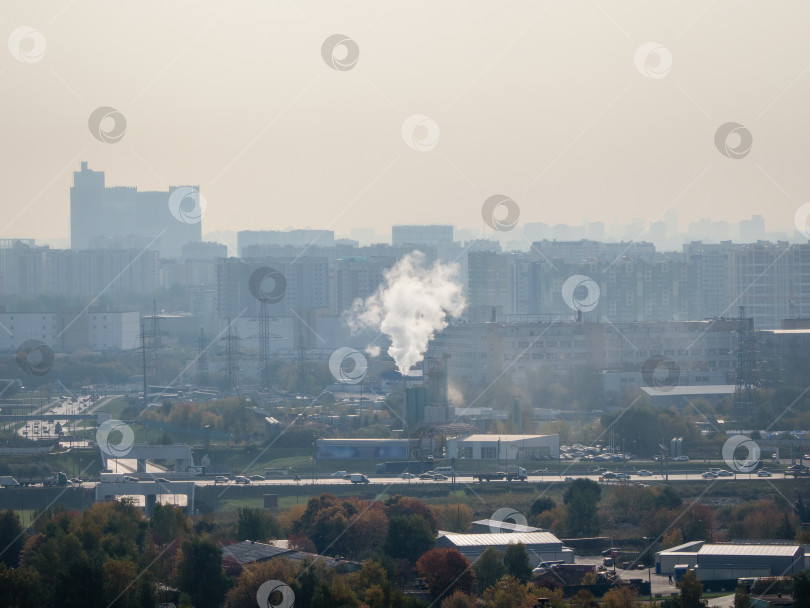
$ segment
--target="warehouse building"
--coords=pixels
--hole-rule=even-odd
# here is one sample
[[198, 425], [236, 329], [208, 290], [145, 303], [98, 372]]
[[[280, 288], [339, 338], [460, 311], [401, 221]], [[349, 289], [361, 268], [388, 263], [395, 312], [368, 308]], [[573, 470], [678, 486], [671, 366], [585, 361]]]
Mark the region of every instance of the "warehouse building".
[[487, 548], [492, 547], [500, 551], [505, 551], [508, 544], [523, 543], [529, 555], [529, 559], [533, 568], [538, 566], [541, 562], [554, 561], [560, 561], [570, 564], [574, 564], [574, 550], [563, 546], [563, 542], [550, 532], [532, 532], [526, 533], [517, 532], [489, 534], [491, 533], [475, 534], [441, 533], [436, 542], [437, 548], [455, 548], [471, 562], [475, 562]]
[[559, 459], [559, 435], [521, 435], [499, 434], [473, 434], [454, 438], [447, 439], [447, 454], [449, 458], [492, 460], [528, 460]]
[[349, 459], [408, 460], [408, 449], [410, 443], [408, 439], [317, 439], [316, 457], [323, 460], [330, 459]]
[[665, 575], [676, 574], [677, 567], [687, 567], [695, 570], [702, 581], [719, 580], [735, 580], [742, 577], [785, 576], [802, 571], [805, 566], [804, 548], [800, 545], [789, 543], [777, 544], [769, 543], [747, 543], [707, 544], [701, 540], [656, 553], [656, 573]]

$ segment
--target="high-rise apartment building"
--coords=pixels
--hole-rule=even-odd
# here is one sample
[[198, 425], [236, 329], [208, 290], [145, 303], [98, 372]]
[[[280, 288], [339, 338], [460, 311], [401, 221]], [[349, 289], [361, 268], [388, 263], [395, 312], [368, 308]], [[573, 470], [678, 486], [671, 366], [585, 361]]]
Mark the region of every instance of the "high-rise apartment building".
[[162, 258], [180, 257], [182, 246], [188, 243], [201, 241], [201, 217], [204, 209], [200, 202], [199, 188], [195, 186], [174, 186], [165, 191], [140, 191], [135, 187], [106, 187], [104, 172], [89, 170], [87, 162], [82, 162], [80, 171], [74, 173], [74, 183], [70, 191], [71, 249], [76, 250], [98, 249], [147, 249], [158, 252]]

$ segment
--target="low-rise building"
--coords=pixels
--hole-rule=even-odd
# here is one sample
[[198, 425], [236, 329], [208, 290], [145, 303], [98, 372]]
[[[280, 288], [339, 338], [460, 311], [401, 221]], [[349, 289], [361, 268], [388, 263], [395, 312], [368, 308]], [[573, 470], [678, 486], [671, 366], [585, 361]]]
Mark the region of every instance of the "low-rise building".
[[551, 532], [512, 532], [491, 534], [468, 534], [446, 533], [440, 535], [436, 542], [436, 546], [440, 548], [455, 548], [471, 562], [475, 562], [487, 548], [492, 547], [503, 552], [509, 544], [522, 543], [527, 550], [532, 567], [538, 566], [541, 562], [558, 561], [570, 564], [574, 564], [574, 550], [563, 546], [563, 542]]
[[559, 435], [523, 435], [501, 434], [473, 434], [447, 439], [447, 455], [451, 458], [478, 459], [483, 460], [505, 460], [554, 459], [559, 458]]

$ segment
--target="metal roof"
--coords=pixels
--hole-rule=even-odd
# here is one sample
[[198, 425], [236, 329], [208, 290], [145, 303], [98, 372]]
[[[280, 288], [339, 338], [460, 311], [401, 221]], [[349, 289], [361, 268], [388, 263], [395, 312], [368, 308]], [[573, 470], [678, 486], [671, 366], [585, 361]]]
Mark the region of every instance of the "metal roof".
[[553, 437], [556, 435], [525, 435], [495, 434], [474, 434], [459, 439], [459, 441], [466, 442], [496, 442], [499, 440], [507, 443], [546, 438], [547, 437]]
[[706, 395], [720, 395], [733, 394], [736, 389], [736, 385], [698, 385], [694, 386], [680, 386], [666, 387], [666, 391], [659, 388], [645, 387], [640, 388], [649, 395], [658, 397], [673, 396]]
[[510, 533], [519, 532], [525, 533], [542, 532], [542, 528], [518, 524], [512, 522], [506, 521], [486, 519], [476, 521], [472, 522], [472, 525], [483, 526], [489, 527], [495, 530], [499, 529]]
[[698, 552], [699, 556], [710, 555], [751, 556], [774, 556], [793, 557], [797, 552], [801, 550], [801, 546], [797, 544], [788, 545], [760, 544], [705, 544]]
[[557, 545], [562, 546], [562, 541], [553, 534], [549, 532], [530, 532], [526, 533], [518, 532], [513, 533], [481, 534], [468, 534], [448, 533], [443, 536], [454, 545], [458, 547], [465, 546], [494, 546], [507, 545], [511, 543], [522, 543], [528, 547], [530, 545]]

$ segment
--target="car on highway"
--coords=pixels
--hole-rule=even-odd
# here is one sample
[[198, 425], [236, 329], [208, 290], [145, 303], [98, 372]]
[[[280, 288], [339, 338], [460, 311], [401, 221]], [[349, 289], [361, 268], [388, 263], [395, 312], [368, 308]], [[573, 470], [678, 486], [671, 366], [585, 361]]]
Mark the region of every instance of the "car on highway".
[[81, 479], [77, 478], [73, 478], [69, 479], [70, 482], [77, 485], [81, 485], [83, 483]]
[[705, 479], [717, 479], [718, 475], [709, 471], [702, 473], [701, 477]]
[[139, 482], [139, 480], [138, 478], [133, 476], [129, 476], [125, 475], [122, 479], [126, 482]]
[[671, 460], [678, 462], [689, 462], [689, 457], [685, 455], [675, 457]]
[[653, 476], [652, 472], [648, 470], [641, 470], [636, 473], [639, 476], [646, 477]]
[[399, 477], [402, 479], [412, 479], [417, 477], [417, 476], [411, 473], [405, 472], [399, 475]]
[[256, 474], [254, 475], [249, 476], [249, 479], [252, 481], [264, 481], [265, 479], [265, 477], [261, 475]]
[[229, 483], [230, 481], [228, 477], [219, 475], [215, 477], [215, 484], [220, 483]]
[[239, 475], [234, 478], [234, 483], [238, 484], [250, 485], [250, 481], [247, 477]]
[[716, 475], [719, 477], [733, 477], [734, 473], [731, 471], [723, 469], [716, 471]]
[[615, 479], [617, 478], [617, 474], [608, 470], [600, 475], [605, 479]]
[[427, 473], [424, 473], [420, 474], [418, 478], [421, 480], [432, 480], [434, 479], [434, 475], [435, 474], [426, 472]]
[[348, 473], [346, 472], [348, 471], [336, 471], [330, 475], [330, 477], [335, 478], [345, 478]]
[[446, 481], [450, 479], [447, 476], [442, 474], [437, 473], [433, 475], [433, 479], [436, 481]]
[[170, 481], [169, 480], [165, 478], [160, 477], [158, 478], [157, 478], [153, 481], [160, 483], [170, 483]]
[[772, 477], [772, 473], [768, 471], [763, 469], [758, 471], [757, 474], [758, 477]]
[[632, 479], [630, 475], [626, 473], [616, 473], [616, 474], [615, 478], [618, 479], [623, 480], [627, 480]]

